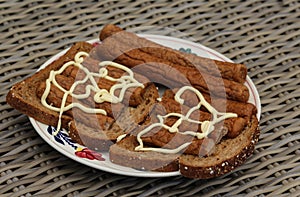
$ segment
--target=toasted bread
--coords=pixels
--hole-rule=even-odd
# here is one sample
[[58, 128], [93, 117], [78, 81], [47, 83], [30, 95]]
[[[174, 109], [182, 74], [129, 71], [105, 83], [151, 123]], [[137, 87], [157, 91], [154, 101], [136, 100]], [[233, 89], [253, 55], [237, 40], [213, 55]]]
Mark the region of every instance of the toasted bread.
[[[129, 134], [144, 121], [147, 117], [153, 105], [158, 97], [159, 97], [158, 92], [154, 84], [148, 84], [145, 88], [143, 95], [143, 100], [141, 104], [136, 107], [124, 106], [124, 107], [118, 116], [116, 116], [114, 121], [108, 124], [105, 128], [100, 128], [99, 124], [94, 127], [92, 127], [75, 120], [71, 120], [69, 133], [70, 137], [79, 143], [83, 144], [88, 147], [95, 150], [107, 151], [111, 145], [115, 143], [118, 137], [124, 134]], [[93, 118], [95, 118], [95, 115], [90, 116], [90, 121], [93, 121]], [[102, 119], [106, 117], [102, 117]]]
[[210, 156], [201, 158], [193, 155], [188, 155], [184, 154], [179, 157], [179, 163], [180, 173], [184, 176], [191, 178], [207, 179], [223, 175], [233, 170], [245, 162], [248, 157], [252, 154], [254, 150], [254, 146], [257, 142], [259, 137], [260, 132], [258, 128], [258, 121], [256, 116], [252, 116], [252, 118], [245, 130], [235, 138], [231, 139], [223, 139], [220, 143], [216, 145], [214, 153]]
[[[89, 52], [93, 47], [92, 45], [86, 42], [78, 42], [71, 47], [67, 52], [49, 65], [45, 68], [37, 72], [30, 77], [14, 85], [10, 90], [7, 95], [6, 99], [7, 103], [16, 109], [29, 116], [32, 117], [38, 121], [48, 125], [56, 126], [59, 119], [59, 114], [43, 106], [39, 98], [36, 93], [37, 88], [41, 81], [45, 81], [49, 76], [50, 70], [56, 70], [62, 66], [65, 63], [73, 59], [75, 55], [78, 51], [82, 51]], [[62, 119], [62, 127], [67, 128], [69, 123], [73, 118], [67, 115], [63, 115], [61, 121]]]
[[213, 154], [205, 157], [200, 157], [196, 155], [186, 154], [166, 154], [157, 152], [135, 151], [134, 149], [138, 144], [135, 136], [130, 136], [115, 144], [110, 147], [110, 160], [114, 163], [142, 170], [150, 170], [167, 172], [179, 170], [182, 175], [189, 178], [206, 179], [217, 177], [230, 172], [245, 162], [248, 157], [254, 152], [254, 146], [258, 140], [260, 132], [258, 128], [258, 121], [256, 116], [252, 116], [248, 126], [235, 138], [231, 139], [222, 139], [220, 143], [216, 145]]
[[155, 152], [140, 152], [134, 150], [138, 143], [136, 140], [135, 136], [128, 136], [117, 143], [111, 146], [109, 151], [110, 159], [113, 163], [132, 168], [140, 170], [167, 172], [175, 171], [179, 170], [178, 161], [179, 154], [166, 154]]
[[[86, 113], [76, 108], [72, 109], [72, 112], [63, 114], [61, 118], [62, 128], [67, 129], [71, 138], [78, 143], [86, 146], [92, 149], [104, 151], [108, 149], [110, 145], [114, 143], [119, 135], [129, 133], [135, 126], [144, 121], [150, 110], [152, 105], [156, 100], [159, 97], [157, 89], [154, 84], [150, 83], [147, 79], [140, 75], [136, 77], [144, 82], [145, 89], [137, 91], [136, 97], [130, 96], [126, 99], [125, 104], [117, 105], [109, 104], [110, 110], [114, 112], [109, 116], [101, 114]], [[71, 47], [66, 53], [50, 64], [30, 77], [21, 82], [14, 85], [7, 95], [7, 102], [16, 109], [42, 123], [56, 127], [59, 120], [59, 113], [52, 110], [41, 104], [41, 97], [45, 88], [45, 82], [48, 78], [51, 71], [58, 70], [67, 62], [74, 60], [74, 58], [77, 52], [90, 52], [93, 47], [94, 46], [86, 42], [78, 42]], [[56, 94], [52, 95], [52, 99], [62, 99]], [[87, 122], [94, 122], [92, 126], [85, 123]], [[131, 103], [135, 103], [134, 106], [129, 106]], [[58, 102], [60, 106], [60, 101]]]

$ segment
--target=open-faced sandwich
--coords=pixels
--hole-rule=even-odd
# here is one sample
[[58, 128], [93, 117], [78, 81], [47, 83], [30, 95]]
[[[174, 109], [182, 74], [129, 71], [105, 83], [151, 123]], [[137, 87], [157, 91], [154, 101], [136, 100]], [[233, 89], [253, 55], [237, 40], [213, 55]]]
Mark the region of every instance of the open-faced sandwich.
[[79, 42], [73, 45], [66, 53], [43, 69], [21, 82], [13, 86], [7, 96], [7, 102], [12, 106], [23, 113], [45, 124], [54, 126], [57, 133], [61, 129], [67, 130], [71, 138], [78, 143], [97, 151], [108, 151], [111, 162], [124, 166], [142, 170], [170, 172], [179, 170], [182, 175], [191, 178], [207, 179], [219, 176], [231, 171], [243, 163], [252, 154], [259, 135], [257, 109], [253, 104], [248, 103], [249, 91], [245, 84], [247, 73], [246, 65], [219, 61], [181, 52], [161, 45], [124, 30], [114, 25], [107, 25], [101, 30], [99, 44], [94, 45], [86, 42]]

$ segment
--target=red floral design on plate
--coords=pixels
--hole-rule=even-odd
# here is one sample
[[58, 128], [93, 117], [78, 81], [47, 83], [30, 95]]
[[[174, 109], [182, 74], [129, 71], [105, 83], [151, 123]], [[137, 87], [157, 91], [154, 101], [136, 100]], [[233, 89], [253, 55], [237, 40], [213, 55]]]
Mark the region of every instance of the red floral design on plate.
[[86, 158], [92, 160], [106, 161], [105, 160], [102, 156], [103, 155], [95, 151], [91, 150], [87, 148], [84, 148], [80, 150], [75, 152], [75, 155], [82, 158]]

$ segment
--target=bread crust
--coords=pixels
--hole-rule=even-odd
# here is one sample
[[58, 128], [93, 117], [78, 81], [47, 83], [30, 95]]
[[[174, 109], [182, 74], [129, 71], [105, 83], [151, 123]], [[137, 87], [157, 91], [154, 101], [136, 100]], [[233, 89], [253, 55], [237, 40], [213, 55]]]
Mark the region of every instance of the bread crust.
[[248, 126], [240, 135], [235, 138], [231, 139], [226, 139], [217, 145], [216, 146], [216, 150], [214, 154], [208, 157], [202, 158], [196, 157], [192, 155], [181, 155], [179, 159], [179, 166], [180, 172], [183, 176], [191, 178], [203, 179], [207, 179], [217, 177], [223, 175], [232, 171], [239, 166], [244, 163], [249, 156], [253, 153], [255, 144], [257, 143], [259, 137], [260, 131], [258, 126], [258, 122], [257, 118], [253, 114], [251, 121]]
[[[220, 143], [216, 145], [216, 149], [214, 154], [207, 157], [200, 157], [195, 155], [185, 154], [168, 154], [166, 158], [166, 154], [156, 152], [136, 151], [134, 149], [138, 144], [135, 136], [130, 136], [115, 144], [110, 147], [110, 160], [114, 163], [124, 166], [130, 167], [141, 170], [148, 170], [165, 172], [178, 171], [184, 176], [188, 178], [203, 179], [208, 179], [218, 177], [232, 171], [242, 164], [250, 157], [254, 150], [254, 147], [258, 140], [260, 132], [258, 125], [258, 121], [255, 115], [253, 115], [248, 126], [238, 137], [231, 139], [223, 139]], [[219, 154], [227, 153], [223, 155]]]
[[[49, 65], [45, 68], [37, 72], [30, 77], [14, 85], [7, 94], [6, 99], [7, 103], [16, 109], [40, 122], [53, 126], [56, 126], [59, 118], [59, 114], [45, 107], [41, 104], [40, 99], [36, 94], [36, 90], [39, 85], [40, 81], [45, 81], [48, 77], [51, 70], [55, 70], [65, 63], [72, 60], [78, 51], [82, 51], [89, 52], [94, 46], [86, 42], [78, 42], [73, 45], [67, 52]], [[62, 119], [62, 127], [67, 128], [69, 122], [73, 119], [67, 115], [63, 115], [61, 121]]]
[[179, 154], [166, 154], [155, 152], [143, 152], [135, 151], [134, 148], [139, 144], [136, 140], [135, 136], [129, 136], [117, 143], [111, 146], [109, 151], [110, 159], [113, 163], [132, 168], [140, 170], [167, 172], [177, 171], [179, 168], [178, 164], [178, 160]]

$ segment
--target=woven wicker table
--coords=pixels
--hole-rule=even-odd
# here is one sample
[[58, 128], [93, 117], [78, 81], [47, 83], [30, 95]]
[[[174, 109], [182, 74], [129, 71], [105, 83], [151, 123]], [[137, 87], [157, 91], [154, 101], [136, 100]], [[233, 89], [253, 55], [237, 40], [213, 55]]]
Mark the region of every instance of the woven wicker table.
[[[298, 87], [300, 83], [300, 1], [294, 0], [278, 1], [274, 0], [268, 1], [260, 0], [248, 1], [234, 0], [188, 1], [182, 0], [166, 1], [134, 0], [114, 1], [107, 0], [99, 1], [80, 1], [72, 0], [63, 2], [54, 0], [42, 1], [10, 1], [0, 0], [0, 51], [0, 169], [0, 196], [169, 196], [300, 196], [300, 92]], [[205, 181], [188, 179], [180, 176], [161, 178], [143, 178], [122, 176], [87, 167], [64, 156], [47, 144], [32, 127], [27, 116], [21, 114], [6, 104], [5, 97], [10, 87], [15, 83], [34, 73], [46, 60], [63, 49], [78, 41], [96, 38], [101, 28], [108, 23], [112, 23], [135, 32], [172, 36], [189, 40], [199, 43], [218, 51], [234, 61], [246, 64], [249, 69], [249, 74], [256, 86], [261, 97], [262, 111], [260, 124], [261, 135], [254, 154], [247, 162], [232, 173], [222, 177]]]

